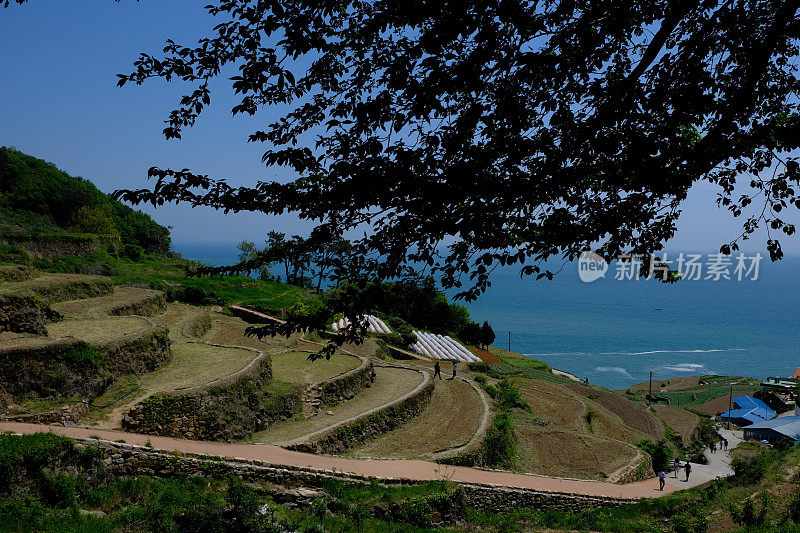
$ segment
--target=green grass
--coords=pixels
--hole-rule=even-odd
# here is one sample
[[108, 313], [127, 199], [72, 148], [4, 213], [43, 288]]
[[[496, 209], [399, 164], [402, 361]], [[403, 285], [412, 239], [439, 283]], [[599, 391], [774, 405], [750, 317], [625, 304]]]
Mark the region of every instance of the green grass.
[[549, 371], [552, 370], [549, 364], [543, 361], [526, 358], [507, 356], [500, 356], [501, 363], [520, 369], [521, 371], [536, 370], [545, 370]]
[[506, 376], [520, 376], [532, 379], [537, 379], [544, 380], [556, 383], [571, 383], [574, 381], [563, 375], [553, 374], [552, 369], [546, 362], [525, 358], [509, 356], [500, 356], [501, 364], [491, 365], [489, 373], [492, 376], [500, 379]]
[[[707, 402], [730, 394], [730, 386], [712, 386], [704, 387], [698, 390], [674, 392], [659, 392], [657, 396], [670, 398], [670, 406], [684, 409], [703, 404]], [[755, 392], [759, 388], [747, 386], [734, 386], [732, 391], [751, 393]]]

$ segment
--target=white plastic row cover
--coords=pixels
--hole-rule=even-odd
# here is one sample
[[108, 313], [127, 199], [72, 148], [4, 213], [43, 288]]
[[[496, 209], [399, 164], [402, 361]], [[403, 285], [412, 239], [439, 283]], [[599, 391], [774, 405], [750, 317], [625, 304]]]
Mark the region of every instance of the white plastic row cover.
[[479, 362], [480, 358], [471, 353], [459, 343], [448, 336], [439, 335], [414, 331], [418, 341], [412, 346], [416, 351], [434, 359], [454, 359], [465, 362]]
[[[379, 318], [371, 315], [366, 315], [365, 319], [367, 320], [368, 324], [367, 331], [375, 333], [382, 333], [391, 334], [392, 332], [390, 328]], [[338, 331], [339, 329], [343, 329], [350, 325], [350, 320], [343, 318], [332, 324], [331, 326], [334, 331]]]

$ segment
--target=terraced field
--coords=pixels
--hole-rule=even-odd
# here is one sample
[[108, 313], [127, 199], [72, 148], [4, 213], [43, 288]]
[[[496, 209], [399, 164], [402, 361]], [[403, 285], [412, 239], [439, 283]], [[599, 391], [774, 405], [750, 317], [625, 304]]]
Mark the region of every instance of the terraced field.
[[101, 296], [110, 294], [113, 290], [111, 281], [107, 278], [100, 276], [90, 276], [75, 274], [40, 274], [35, 278], [30, 280], [0, 284], [0, 295], [14, 295], [32, 293], [53, 302], [82, 298]]
[[[198, 387], [214, 383], [241, 370], [251, 363], [259, 353], [246, 349], [211, 346], [190, 337], [184, 333], [188, 325], [200, 315], [206, 312], [205, 309], [178, 303], [169, 303], [165, 313], [156, 317], [156, 321], [168, 327], [173, 357], [169, 362], [154, 372], [138, 376], [127, 376], [123, 381], [129, 389], [135, 391], [109, 409], [95, 415], [95, 424], [104, 427], [119, 427], [123, 416], [133, 405], [154, 394], [165, 393]], [[94, 403], [100, 405], [113, 400], [107, 396]], [[136, 317], [118, 317], [122, 318], [138, 318]], [[112, 392], [123, 393], [117, 390]]]
[[400, 427], [350, 451], [347, 456], [370, 458], [419, 459], [427, 459], [437, 452], [462, 446], [469, 442], [477, 432], [484, 413], [484, 406], [483, 402], [473, 387], [461, 380], [437, 381], [430, 402], [421, 414]]
[[637, 458], [644, 457], [632, 446], [622, 441], [591, 434], [540, 426], [526, 413], [519, 412], [512, 415], [518, 440], [518, 455], [515, 465], [517, 469], [525, 472], [552, 476], [602, 480], [611, 477], [614, 473], [630, 464], [638, 466]]
[[652, 414], [647, 406], [629, 400], [622, 395], [573, 383], [564, 384], [535, 379], [513, 378], [512, 382], [519, 390], [522, 397], [531, 407], [531, 412], [519, 411], [512, 415], [518, 439], [518, 455], [515, 468], [526, 472], [545, 475], [597, 479], [617, 479], [638, 467], [644, 455], [631, 444], [643, 439], [658, 440], [664, 436], [662, 422]]
[[372, 386], [359, 392], [354, 398], [324, 409], [319, 415], [307, 417], [296, 416], [292, 419], [274, 424], [266, 430], [254, 434], [250, 440], [257, 443], [284, 443], [289, 442], [344, 422], [359, 415], [380, 407], [410, 392], [424, 380], [419, 372], [409, 369], [375, 366], [376, 379]]
[[694, 431], [700, 420], [700, 416], [682, 409], [664, 405], [654, 405], [653, 407], [657, 416], [663, 420], [668, 426], [680, 434], [684, 443], [690, 443]]
[[120, 317], [90, 318], [91, 319], [70, 320], [52, 323], [47, 326], [48, 335], [53, 338], [75, 338], [91, 344], [102, 344], [115, 340], [137, 335], [152, 327], [151, 322], [140, 316], [122, 316]]
[[[97, 318], [106, 316], [128, 314], [154, 314], [163, 310], [164, 306], [163, 294], [159, 291], [129, 287], [116, 287], [112, 295], [88, 299], [80, 299], [61, 302], [51, 306], [66, 318]], [[141, 311], [149, 311], [153, 311], [145, 313]], [[124, 312], [128, 309], [132, 312]]]
[[315, 361], [308, 360], [309, 353], [296, 349], [298, 335], [288, 339], [283, 337], [270, 337], [261, 339], [243, 334], [248, 324], [238, 318], [213, 312], [211, 329], [203, 336], [203, 340], [212, 343], [233, 346], [244, 346], [254, 348], [270, 354], [272, 358], [273, 377], [282, 381], [305, 386], [322, 382], [358, 367], [361, 362], [358, 358], [344, 353], [338, 353], [328, 361], [324, 359]]

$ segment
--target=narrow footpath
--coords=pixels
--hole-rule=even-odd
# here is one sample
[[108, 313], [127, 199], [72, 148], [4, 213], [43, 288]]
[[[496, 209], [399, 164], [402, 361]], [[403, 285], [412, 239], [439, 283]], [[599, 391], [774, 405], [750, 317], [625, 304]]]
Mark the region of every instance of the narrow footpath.
[[718, 428], [718, 432], [723, 438], [728, 440], [728, 451], [722, 451], [718, 449], [715, 453], [711, 453], [710, 448], [705, 450], [704, 454], [709, 464], [690, 463], [692, 467], [688, 483], [685, 479], [685, 471], [683, 462], [676, 480], [674, 471], [667, 472], [667, 484], [680, 490], [698, 486], [718, 478], [732, 476], [734, 472], [730, 465], [731, 459], [729, 452], [737, 447], [743, 441], [743, 430], [736, 431]]
[[51, 426], [6, 422], [0, 422], [0, 431], [27, 434], [46, 432], [74, 438], [97, 438], [110, 442], [122, 440], [129, 444], [143, 446], [149, 442], [153, 449], [166, 452], [179, 451], [184, 453], [212, 455], [235, 461], [260, 460], [276, 465], [302, 467], [313, 469], [326, 470], [372, 477], [388, 481], [397, 480], [423, 481], [448, 480], [456, 482], [484, 484], [497, 486], [600, 497], [612, 497], [632, 499], [657, 497], [680, 489], [668, 484], [664, 492], [658, 491], [658, 482], [654, 479], [623, 485], [593, 481], [558, 478], [444, 465], [420, 460], [379, 460], [357, 459], [309, 454], [287, 450], [274, 445], [256, 444], [236, 444], [196, 441], [90, 428]]

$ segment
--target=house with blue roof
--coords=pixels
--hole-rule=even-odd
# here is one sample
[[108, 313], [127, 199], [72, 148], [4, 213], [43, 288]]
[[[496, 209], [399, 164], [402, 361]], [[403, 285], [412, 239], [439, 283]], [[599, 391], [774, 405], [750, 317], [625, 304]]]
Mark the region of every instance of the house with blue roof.
[[770, 420], [776, 416], [776, 412], [765, 403], [763, 401], [750, 396], [740, 396], [732, 399], [737, 408], [721, 414], [720, 417], [721, 421], [726, 422], [730, 419], [730, 422], [741, 427], [748, 426]]
[[762, 441], [765, 440], [773, 444], [785, 442], [792, 442], [800, 440], [800, 416], [795, 415], [781, 417], [771, 420], [752, 424], [744, 429], [744, 438]]

